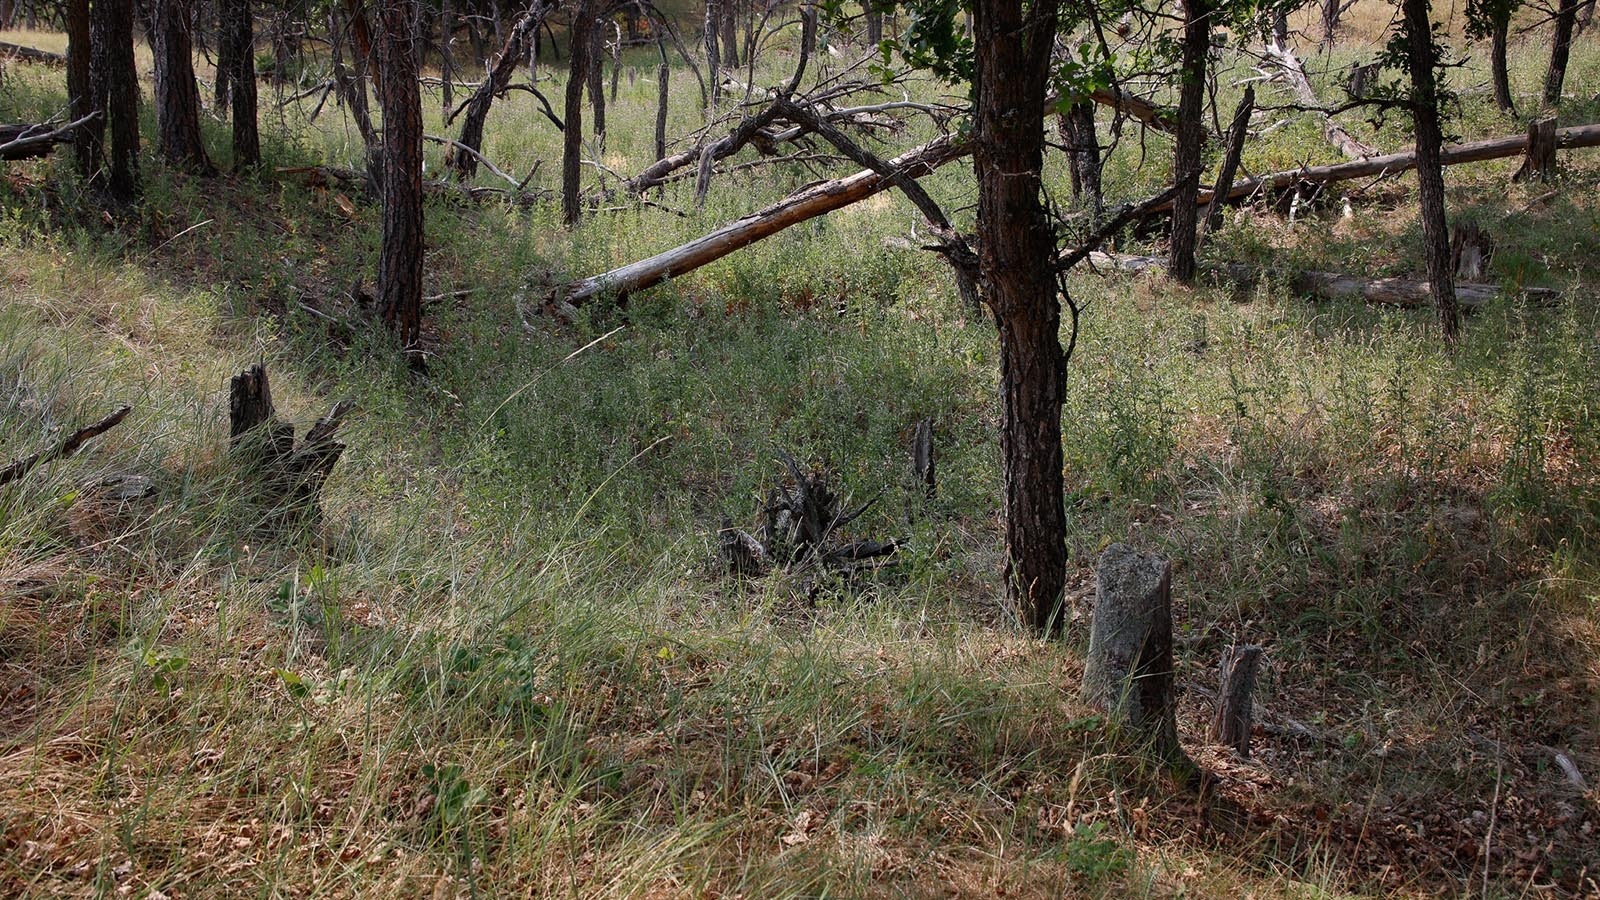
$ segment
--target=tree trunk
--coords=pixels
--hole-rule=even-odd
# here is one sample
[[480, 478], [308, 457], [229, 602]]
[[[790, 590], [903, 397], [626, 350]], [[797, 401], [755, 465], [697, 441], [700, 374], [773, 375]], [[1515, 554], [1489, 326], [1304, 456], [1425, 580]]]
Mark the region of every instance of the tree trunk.
[[1197, 247], [1204, 242], [1207, 235], [1222, 225], [1222, 198], [1233, 182], [1239, 167], [1250, 120], [1254, 108], [1255, 94], [1253, 86], [1247, 86], [1231, 121], [1228, 137], [1228, 148], [1212, 192], [1211, 200], [1200, 223], [1197, 238]]
[[214, 169], [205, 152], [199, 124], [199, 95], [192, 64], [191, 19], [190, 0], [152, 0], [152, 48], [155, 60], [155, 99], [157, 106], [159, 149], [169, 165], [200, 174], [212, 174]]
[[[466, 103], [458, 143], [479, 153], [482, 149], [484, 126], [494, 98], [506, 91], [518, 65], [524, 56], [530, 34], [535, 34], [551, 7], [542, 0], [528, 10], [511, 30], [498, 56], [483, 82]], [[450, 165], [459, 180], [468, 182], [477, 172], [477, 158], [471, 153], [457, 152], [450, 159]]]
[[1509, 83], [1507, 49], [1510, 14], [1508, 9], [1504, 14], [1498, 15], [1492, 27], [1491, 56], [1492, 79], [1494, 98], [1499, 109], [1509, 115], [1515, 115], [1515, 107]]
[[1526, 150], [1523, 163], [1513, 177], [1513, 181], [1522, 181], [1535, 178], [1546, 183], [1553, 181], [1556, 173], [1557, 119], [1553, 115], [1534, 119], [1528, 126]]
[[412, 38], [412, 0], [384, 0], [379, 60], [384, 143], [382, 171], [383, 211], [382, 246], [378, 274], [379, 304], [385, 322], [394, 330], [404, 349], [415, 350], [420, 339], [423, 256], [422, 163], [422, 124], [418, 69]]
[[[68, 42], [67, 82], [70, 120], [77, 121], [96, 109], [92, 83], [92, 63], [90, 7], [88, 0], [68, 0], [66, 7]], [[79, 172], [86, 181], [93, 178], [102, 165], [101, 137], [104, 128], [96, 123], [80, 129], [74, 142], [74, 153]]]
[[877, 47], [883, 39], [883, 12], [876, 5], [873, 0], [866, 0], [866, 38], [870, 47]]
[[721, 13], [721, 32], [720, 47], [724, 64], [730, 67], [738, 67], [741, 63], [736, 40], [737, 30], [737, 0], [720, 0], [719, 5]]
[[1168, 763], [1185, 759], [1177, 738], [1174, 700], [1170, 562], [1155, 553], [1140, 553], [1119, 542], [1103, 551], [1096, 566], [1097, 591], [1081, 692], [1086, 703], [1107, 713], [1114, 722], [1148, 745], [1154, 757]]
[[1063, 117], [1065, 136], [1069, 154], [1069, 164], [1075, 187], [1079, 196], [1087, 201], [1095, 222], [1099, 220], [1104, 210], [1102, 186], [1100, 149], [1095, 119], [1095, 105], [1091, 102], [1081, 102], [1073, 105]]
[[1196, 229], [1198, 212], [1196, 208], [1204, 135], [1203, 107], [1211, 29], [1209, 0], [1189, 0], [1184, 4], [1185, 20], [1182, 54], [1179, 124], [1174, 152], [1173, 177], [1180, 190], [1175, 198], [1170, 240], [1169, 275], [1180, 283], [1191, 283], [1195, 274]]
[[1414, 124], [1424, 257], [1431, 290], [1443, 336], [1448, 343], [1455, 343], [1459, 330], [1459, 312], [1450, 264], [1450, 239], [1446, 216], [1442, 155], [1442, 133], [1435, 67], [1439, 52], [1432, 39], [1428, 0], [1403, 0], [1402, 5], [1411, 88], [1410, 103]]
[[441, 68], [441, 108], [447, 114], [453, 107], [453, 92], [456, 75], [453, 56], [453, 37], [455, 26], [455, 18], [452, 0], [442, 0], [441, 11], [439, 19]]
[[606, 122], [606, 103], [603, 78], [603, 62], [605, 55], [605, 30], [602, 22], [597, 20], [591, 25], [590, 36], [590, 56], [587, 77], [587, 88], [593, 113], [592, 127], [598, 149], [603, 152], [605, 144]]
[[[223, 30], [219, 44], [219, 58], [228, 60], [230, 67], [234, 168], [239, 171], [256, 167], [261, 163], [258, 123], [256, 79], [254, 56], [253, 14], [250, 0], [220, 0]], [[219, 81], [223, 70], [219, 65]]]
[[1033, 0], [1025, 9], [1022, 0], [979, 0], [974, 9], [976, 64], [974, 82], [976, 131], [974, 166], [979, 187], [978, 231], [981, 277], [998, 326], [1000, 351], [1001, 438], [1006, 550], [1005, 588], [1008, 600], [1030, 626], [1042, 632], [1058, 631], [1065, 574], [1065, 520], [1062, 472], [1061, 417], [1066, 357], [1059, 339], [1061, 306], [1052, 269], [1040, 263], [1054, 255], [1054, 235], [1040, 198], [1044, 140], [1043, 121], [1057, 17], [1056, 0]]
[[229, 38], [230, 30], [230, 0], [216, 0], [215, 11], [217, 20], [216, 39], [216, 53], [214, 71], [214, 99], [213, 108], [219, 112], [229, 107], [231, 99], [231, 82], [236, 64], [233, 58], [234, 48]]
[[1559, 105], [1568, 62], [1573, 32], [1579, 6], [1579, 0], [1560, 0], [1556, 17], [1550, 59], [1544, 87], [1544, 103], [1549, 106]]
[[105, 112], [105, 127], [109, 132], [108, 166], [96, 180], [113, 198], [126, 202], [139, 193], [139, 123], [138, 112], [139, 84], [135, 63], [133, 40], [133, 0], [95, 0], [91, 7], [91, 79], [96, 108]]
[[573, 13], [568, 81], [566, 88], [564, 119], [562, 175], [563, 221], [570, 228], [580, 219], [580, 200], [582, 136], [583, 94], [589, 68], [589, 56], [592, 45], [590, 36], [593, 23], [593, 10], [589, 0], [580, 0]]
[[658, 70], [658, 93], [655, 126], [655, 159], [659, 160], [666, 157], [666, 137], [669, 107], [670, 66], [666, 63], [660, 63]]
[[718, 29], [720, 0], [705, 0], [705, 12], [703, 38], [707, 55], [708, 74], [711, 82], [711, 102], [713, 106], [721, 100], [721, 65]]

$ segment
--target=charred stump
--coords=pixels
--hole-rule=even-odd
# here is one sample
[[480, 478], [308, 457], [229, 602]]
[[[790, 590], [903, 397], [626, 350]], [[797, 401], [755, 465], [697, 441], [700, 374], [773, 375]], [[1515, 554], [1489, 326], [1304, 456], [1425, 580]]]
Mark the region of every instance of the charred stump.
[[1534, 178], [1546, 183], [1554, 180], [1556, 168], [1557, 134], [1557, 118], [1550, 116], [1536, 119], [1529, 124], [1525, 154], [1522, 166], [1513, 176], [1513, 181], [1522, 181]]
[[923, 490], [924, 495], [929, 499], [933, 499], [936, 494], [937, 485], [936, 462], [933, 440], [932, 422], [928, 419], [919, 420], [914, 433], [912, 452], [913, 474]]
[[269, 378], [264, 366], [256, 365], [235, 375], [230, 382], [230, 446], [239, 465], [254, 486], [258, 497], [273, 510], [267, 522], [275, 529], [311, 524], [321, 519], [320, 498], [322, 488], [346, 446], [335, 438], [345, 416], [353, 407], [353, 401], [342, 400], [307, 431], [303, 439], [296, 444], [293, 424], [278, 419], [271, 395]]
[[1461, 222], [1453, 230], [1451, 244], [1451, 266], [1457, 278], [1469, 281], [1476, 281], [1483, 278], [1494, 251], [1494, 239], [1475, 222]]

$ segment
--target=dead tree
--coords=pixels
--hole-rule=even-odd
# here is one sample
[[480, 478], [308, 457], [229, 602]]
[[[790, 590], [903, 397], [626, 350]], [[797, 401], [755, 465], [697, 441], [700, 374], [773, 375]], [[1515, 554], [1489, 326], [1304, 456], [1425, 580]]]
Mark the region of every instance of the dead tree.
[[[481, 153], [485, 123], [494, 98], [504, 94], [509, 87], [516, 68], [526, 56], [530, 35], [535, 34], [553, 6], [541, 0], [527, 11], [510, 30], [504, 44], [484, 80], [465, 103], [448, 117], [446, 125], [461, 113], [465, 115], [457, 142], [473, 151]], [[451, 153], [447, 159], [458, 180], [469, 181], [476, 174], [477, 158], [471, 153]]]
[[1250, 118], [1254, 108], [1255, 97], [1254, 88], [1248, 85], [1231, 121], [1228, 136], [1228, 148], [1205, 212], [1200, 221], [1197, 247], [1203, 244], [1210, 232], [1222, 225], [1221, 199], [1227, 187], [1231, 186], [1239, 168]]
[[340, 401], [307, 431], [297, 446], [293, 425], [277, 418], [265, 367], [257, 364], [232, 377], [230, 384], [230, 447], [255, 495], [270, 511], [266, 521], [274, 531], [316, 523], [321, 517], [320, 496], [323, 487], [346, 446], [335, 438], [344, 418], [354, 406], [351, 400]]
[[1169, 764], [1186, 761], [1177, 737], [1173, 691], [1173, 658], [1170, 563], [1158, 554], [1138, 552], [1119, 542], [1101, 553], [1096, 570], [1097, 590], [1082, 686], [1084, 702], [1106, 713], [1114, 723], [1148, 747], [1156, 759]]
[[1253, 695], [1262, 648], [1253, 645], [1232, 646], [1224, 653], [1220, 667], [1220, 682], [1216, 708], [1209, 734], [1210, 740], [1230, 746], [1244, 758], [1250, 755]]
[[[1287, 46], [1268, 44], [1266, 54], [1277, 66], [1286, 79], [1299, 102], [1319, 110], [1324, 109], [1299, 60]], [[1321, 112], [1324, 137], [1349, 159], [1359, 159], [1375, 156], [1378, 150], [1356, 138], [1327, 112]], [[1364, 93], [1368, 75], [1352, 86]], [[1364, 68], [1356, 67], [1356, 73], [1364, 72]]]
[[583, 101], [583, 94], [589, 71], [592, 42], [590, 37], [595, 17], [594, 0], [580, 0], [572, 13], [569, 70], [565, 96], [562, 171], [563, 224], [570, 228], [576, 225], [581, 215], [580, 204]]

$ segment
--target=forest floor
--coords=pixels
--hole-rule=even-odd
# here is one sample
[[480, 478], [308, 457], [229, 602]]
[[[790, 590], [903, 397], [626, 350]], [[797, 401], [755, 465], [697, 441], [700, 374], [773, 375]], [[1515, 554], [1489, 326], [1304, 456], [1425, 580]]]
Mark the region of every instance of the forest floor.
[[[575, 324], [536, 316], [526, 293], [677, 245], [820, 176], [796, 167], [718, 177], [702, 210], [685, 183], [668, 187], [657, 207], [598, 212], [568, 232], [549, 202], [523, 210], [437, 198], [427, 205], [428, 376], [409, 373], [359, 299], [376, 266], [378, 207], [359, 193], [284, 171], [359, 160], [359, 138], [338, 111], [278, 102], [263, 90], [267, 166], [259, 175], [193, 179], [144, 156], [145, 196], [129, 209], [104, 209], [72, 173], [69, 156], [6, 166], [0, 205], [0, 462], [28, 455], [126, 402], [134, 412], [81, 453], [0, 488], [0, 893], [10, 896], [1272, 897], [1600, 895], [1600, 304], [1600, 151], [1565, 153], [1556, 185], [1512, 184], [1516, 159], [1448, 169], [1450, 215], [1496, 237], [1490, 281], [1561, 288], [1552, 306], [1503, 298], [1469, 317], [1460, 349], [1445, 351], [1428, 312], [1309, 301], [1286, 287], [1297, 268], [1421, 277], [1411, 176], [1344, 186], [1288, 219], [1262, 206], [1234, 211], [1205, 254], [1268, 272], [1254, 288], [1079, 273], [1071, 287], [1085, 310], [1063, 414], [1072, 562], [1065, 638], [1035, 639], [1002, 604], [994, 326], [963, 311], [939, 259], [917, 250], [915, 209], [887, 194], [793, 229], [630, 301], [586, 307]], [[1173, 559], [1182, 743], [1218, 785], [1201, 799], [1152, 772], [1077, 696], [1098, 551], [1119, 540]], [[715, 547], [723, 516], [748, 526], [783, 475], [784, 452], [873, 506], [849, 531], [906, 541], [891, 565], [850, 580], [722, 574]], [[304, 428], [340, 397], [356, 400], [319, 527], [274, 532], [227, 451], [227, 377], [265, 361], [280, 411]], [[1237, 640], [1267, 648], [1253, 756], [1245, 760], [1204, 741], [1220, 653]], [[559, 135], [516, 93], [493, 110], [484, 154], [542, 191], [556, 179]], [[650, 162], [654, 64], [629, 58], [600, 162], [625, 175]], [[0, 120], [38, 122], [64, 105], [60, 71], [9, 63], [0, 93]], [[1107, 192], [1131, 200], [1160, 189], [1170, 145], [1128, 133], [1108, 161]], [[1250, 144], [1245, 167], [1254, 173], [1337, 159], [1313, 122], [1297, 120]], [[1474, 46], [1452, 128], [1466, 140], [1526, 129], [1492, 107]], [[1585, 34], [1575, 48], [1562, 122], [1600, 122], [1600, 45]], [[1358, 14], [1352, 39], [1310, 66], [1330, 97], [1347, 62], [1375, 53], [1377, 27]], [[909, 439], [925, 418], [936, 434], [939, 493], [925, 499], [910, 475]], [[951, 165], [925, 183], [966, 225], [975, 199], [969, 166]], [[1545, 51], [1533, 34], [1513, 46], [1514, 88], [1531, 115]], [[674, 73], [672, 135], [700, 123], [693, 75]], [[1410, 145], [1401, 121], [1345, 123], [1384, 151]], [[208, 116], [207, 141], [226, 167], [227, 125]], [[11, 32], [0, 38], [60, 50], [60, 36]], [[1059, 159], [1051, 160], [1050, 192], [1070, 197]], [[923, 140], [914, 125], [883, 150]], [[431, 97], [428, 132], [447, 134]]]

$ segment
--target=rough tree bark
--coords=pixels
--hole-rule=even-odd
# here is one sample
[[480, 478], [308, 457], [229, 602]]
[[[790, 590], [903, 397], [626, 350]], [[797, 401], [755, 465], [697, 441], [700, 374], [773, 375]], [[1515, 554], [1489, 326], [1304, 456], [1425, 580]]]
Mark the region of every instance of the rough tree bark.
[[1104, 212], [1101, 172], [1100, 149], [1095, 121], [1095, 105], [1091, 102], [1080, 102], [1072, 105], [1061, 118], [1061, 130], [1068, 149], [1069, 166], [1075, 195], [1086, 200], [1092, 212], [1093, 220], [1098, 221]]
[[1185, 18], [1182, 51], [1179, 124], [1174, 152], [1173, 177], [1180, 190], [1174, 200], [1169, 257], [1169, 276], [1181, 283], [1191, 283], [1195, 274], [1196, 229], [1198, 213], [1196, 208], [1204, 135], [1203, 108], [1211, 29], [1209, 0], [1189, 0], [1184, 5]]
[[383, 230], [378, 276], [378, 291], [381, 314], [407, 351], [416, 349], [420, 336], [423, 268], [422, 137], [421, 100], [413, 36], [411, 0], [384, 0], [379, 48], [380, 96], [383, 113], [383, 161], [382, 166]]
[[103, 111], [105, 127], [109, 130], [108, 165], [95, 180], [112, 198], [126, 202], [139, 193], [139, 125], [138, 112], [139, 84], [135, 63], [133, 41], [133, 0], [95, 0], [91, 7], [91, 79], [96, 109]]
[[979, 0], [974, 9], [976, 63], [974, 79], [975, 144], [974, 165], [979, 187], [978, 230], [981, 278], [999, 330], [1002, 458], [1006, 553], [1005, 588], [1008, 600], [1030, 626], [1044, 632], [1058, 630], [1065, 575], [1065, 520], [1062, 472], [1061, 418], [1066, 358], [1059, 338], [1061, 305], [1052, 271], [1039, 263], [1054, 254], [1054, 235], [1040, 198], [1044, 139], [1043, 122], [1058, 8], [1055, 0]]
[[721, 63], [719, 49], [719, 0], [706, 0], [703, 37], [707, 58], [708, 73], [711, 83], [711, 101], [712, 107], [721, 100]]
[[1509, 3], [1502, 3], [1506, 8], [1504, 12], [1496, 12], [1491, 28], [1491, 64], [1493, 93], [1498, 108], [1507, 114], [1515, 115], [1515, 107], [1509, 83], [1507, 51], [1510, 16]]
[[1435, 67], [1439, 51], [1433, 42], [1428, 0], [1402, 0], [1403, 26], [1408, 45], [1407, 60], [1411, 86], [1410, 104], [1413, 117], [1425, 263], [1443, 337], [1452, 344], [1458, 337], [1460, 317], [1450, 264], [1449, 232], [1446, 217], [1442, 154], [1442, 123]]
[[1255, 95], [1253, 86], [1247, 86], [1231, 121], [1228, 136], [1228, 147], [1212, 193], [1211, 199], [1201, 220], [1196, 242], [1198, 247], [1210, 232], [1220, 227], [1222, 223], [1222, 199], [1227, 189], [1231, 186], [1239, 168], [1250, 119], [1254, 108]]
[[219, 84], [223, 79], [223, 72], [228, 71], [231, 87], [229, 91], [232, 109], [232, 135], [235, 171], [253, 168], [261, 163], [258, 122], [256, 77], [254, 59], [253, 15], [250, 0], [220, 0], [222, 31], [219, 42]]
[[151, 0], [151, 41], [155, 59], [155, 99], [157, 107], [159, 149], [169, 165], [199, 174], [212, 174], [215, 170], [205, 152], [199, 124], [199, 94], [192, 63], [191, 0]]
[[1555, 106], [1560, 103], [1575, 23], [1580, 4], [1579, 0], [1560, 0], [1556, 17], [1550, 58], [1544, 88], [1544, 103], [1549, 106]]
[[[95, 110], [92, 82], [92, 61], [90, 8], [88, 0], [68, 0], [66, 7], [68, 42], [67, 82], [70, 118], [77, 121]], [[92, 124], [79, 130], [74, 143], [75, 157], [78, 170], [85, 180], [93, 178], [102, 165], [101, 127]]]
[[569, 227], [577, 223], [581, 214], [580, 203], [583, 101], [583, 95], [589, 68], [589, 57], [592, 46], [590, 35], [594, 18], [593, 0], [580, 0], [573, 12], [568, 80], [565, 97], [562, 172], [563, 223]]
[[1262, 648], [1254, 645], [1231, 646], [1224, 654], [1220, 667], [1220, 682], [1216, 708], [1209, 734], [1211, 740], [1227, 745], [1244, 757], [1249, 757], [1253, 714], [1253, 695]]
[[592, 128], [598, 149], [603, 152], [605, 144], [606, 122], [606, 103], [603, 78], [603, 63], [605, 56], [605, 30], [601, 21], [597, 20], [590, 27], [589, 67], [586, 75], [587, 87], [593, 114]]

